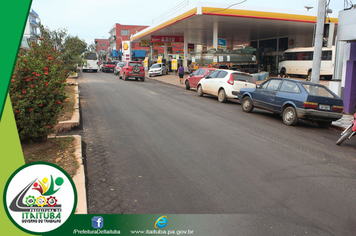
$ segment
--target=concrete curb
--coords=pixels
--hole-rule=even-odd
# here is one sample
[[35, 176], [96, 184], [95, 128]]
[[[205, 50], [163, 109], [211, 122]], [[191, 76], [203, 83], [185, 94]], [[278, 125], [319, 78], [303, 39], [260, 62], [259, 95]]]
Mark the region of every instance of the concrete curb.
[[76, 149], [75, 153], [76, 159], [79, 165], [79, 167], [75, 175], [74, 177], [73, 175], [73, 180], [77, 189], [77, 193], [78, 197], [77, 206], [75, 213], [76, 214], [87, 214], [87, 207], [85, 177], [85, 173], [82, 154], [82, 139], [80, 135], [73, 135], [71, 136], [75, 138], [75, 149]]
[[73, 114], [71, 120], [64, 121], [60, 121], [54, 128], [57, 133], [62, 132], [60, 131], [68, 130], [72, 129], [72, 128], [80, 125], [80, 121], [79, 104], [79, 92], [78, 85], [76, 82], [75, 87], [75, 98], [74, 96], [75, 102], [73, 112]]
[[77, 190], [77, 207], [75, 211], [75, 214], [87, 214], [87, 206], [85, 182], [85, 173], [82, 154], [82, 139], [80, 135], [73, 135], [69, 136], [50, 136], [47, 138], [61, 138], [74, 137], [74, 142], [75, 150], [74, 154], [79, 165], [79, 167], [76, 172], [76, 173], [72, 178]]

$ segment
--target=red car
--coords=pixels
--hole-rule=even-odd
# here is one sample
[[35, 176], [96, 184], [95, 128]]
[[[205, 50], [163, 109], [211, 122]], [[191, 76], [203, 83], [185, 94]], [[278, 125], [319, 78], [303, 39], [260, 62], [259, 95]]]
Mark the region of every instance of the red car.
[[134, 77], [137, 81], [139, 79], [143, 82], [145, 79], [145, 72], [144, 67], [142, 63], [138, 61], [126, 61], [124, 65], [121, 69], [119, 73], [119, 78], [121, 79], [122, 77], [125, 81], [126, 80], [130, 77]]
[[197, 85], [202, 78], [204, 78], [204, 76], [208, 75], [213, 71], [217, 69], [215, 68], [200, 68], [198, 69], [188, 76], [185, 82], [186, 88], [188, 90], [192, 87], [196, 88], [197, 86]]
[[103, 65], [103, 72], [114, 72], [114, 69], [116, 64], [115, 62], [111, 62], [107, 61], [105, 65]]

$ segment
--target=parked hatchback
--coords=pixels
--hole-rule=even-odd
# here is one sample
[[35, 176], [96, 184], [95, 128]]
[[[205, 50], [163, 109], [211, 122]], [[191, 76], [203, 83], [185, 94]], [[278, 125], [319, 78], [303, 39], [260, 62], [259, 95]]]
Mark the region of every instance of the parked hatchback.
[[317, 123], [322, 127], [326, 127], [330, 126], [332, 122], [341, 118], [343, 109], [343, 100], [326, 87], [324, 85], [308, 82], [289, 79], [277, 78], [271, 78], [255, 88], [249, 88], [243, 89], [232, 93], [237, 94], [242, 105], [242, 110], [245, 112], [251, 112], [255, 107], [267, 110], [277, 114], [281, 114], [283, 118], [283, 122], [287, 125], [295, 125], [299, 119], [309, 120]]
[[124, 65], [119, 72], [119, 76], [120, 80], [122, 77], [125, 81], [126, 80], [130, 77], [134, 77], [136, 80], [140, 79], [141, 81], [145, 81], [145, 73], [144, 68], [141, 62], [137, 61], [126, 61]]
[[225, 102], [231, 98], [239, 98], [231, 92], [238, 91], [243, 88], [256, 88], [256, 82], [252, 75], [232, 70], [215, 70], [200, 80], [197, 86], [197, 90], [198, 96], [203, 96], [203, 94], [209, 94], [218, 97], [218, 102]]
[[185, 83], [187, 91], [188, 90], [191, 88], [196, 88], [200, 80], [211, 73], [213, 71], [217, 69], [215, 68], [199, 68], [187, 77]]
[[153, 64], [149, 70], [149, 77], [157, 75], [161, 75], [168, 74], [169, 70], [167, 66], [163, 63], [155, 63], [157, 64]]

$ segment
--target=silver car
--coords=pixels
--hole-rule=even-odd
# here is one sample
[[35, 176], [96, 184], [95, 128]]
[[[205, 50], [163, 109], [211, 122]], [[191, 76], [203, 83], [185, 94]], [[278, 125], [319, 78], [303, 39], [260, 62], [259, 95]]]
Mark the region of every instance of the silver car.
[[149, 77], [157, 75], [161, 75], [168, 74], [168, 70], [169, 70], [167, 66], [163, 63], [155, 63], [157, 64], [153, 64], [150, 69], [148, 73], [149, 75]]

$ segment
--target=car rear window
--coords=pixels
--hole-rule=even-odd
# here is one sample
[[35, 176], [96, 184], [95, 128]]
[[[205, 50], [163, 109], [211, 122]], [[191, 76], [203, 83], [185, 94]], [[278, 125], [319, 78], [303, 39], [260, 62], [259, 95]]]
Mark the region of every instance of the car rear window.
[[325, 97], [336, 98], [331, 92], [324, 87], [316, 85], [306, 84], [302, 84], [303, 86], [310, 95], [317, 96]]
[[161, 68], [161, 64], [155, 64], [150, 67], [152, 68]]
[[224, 78], [228, 73], [225, 71], [220, 71], [220, 72], [217, 77], [218, 78]]
[[301, 92], [298, 86], [295, 82], [289, 81], [284, 81], [282, 84], [281, 89], [280, 87], [280, 92], [296, 93], [300, 93]]
[[236, 73], [233, 73], [233, 79], [236, 81], [241, 81], [246, 82], [255, 83], [255, 81], [253, 77], [252, 76], [244, 75]]
[[108, 62], [105, 64], [117, 64], [114, 62]]
[[209, 75], [210, 78], [216, 78], [218, 74], [218, 73], [221, 71], [217, 70], [215, 71], [214, 71], [211, 73]]
[[132, 67], [136, 65], [140, 66], [141, 68], [142, 64], [141, 63], [131, 62], [130, 61], [128, 66], [132, 66]]

